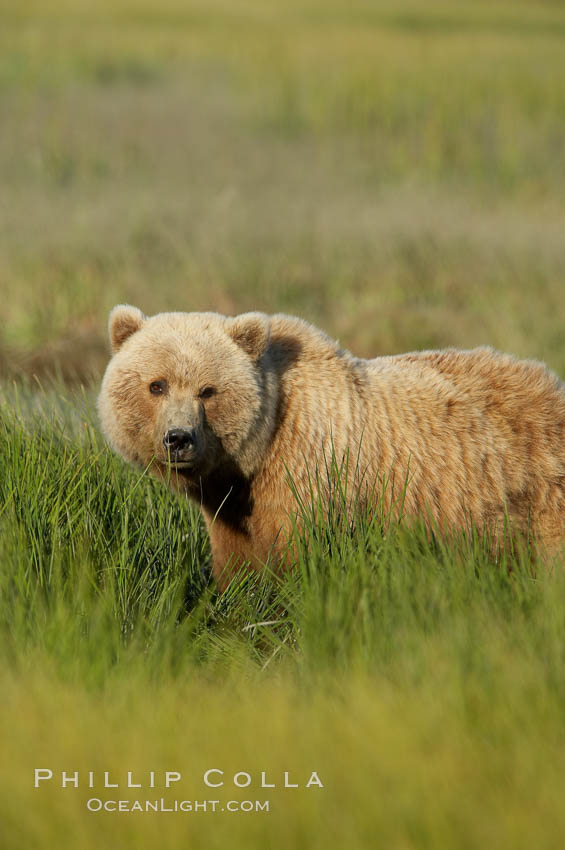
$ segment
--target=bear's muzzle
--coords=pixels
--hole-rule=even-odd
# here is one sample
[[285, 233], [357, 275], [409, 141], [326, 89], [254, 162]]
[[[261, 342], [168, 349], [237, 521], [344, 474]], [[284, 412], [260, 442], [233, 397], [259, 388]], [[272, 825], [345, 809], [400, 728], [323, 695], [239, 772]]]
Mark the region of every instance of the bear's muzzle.
[[176, 428], [167, 430], [163, 437], [163, 445], [167, 454], [168, 462], [175, 466], [180, 465], [191, 465], [196, 453], [196, 429]]

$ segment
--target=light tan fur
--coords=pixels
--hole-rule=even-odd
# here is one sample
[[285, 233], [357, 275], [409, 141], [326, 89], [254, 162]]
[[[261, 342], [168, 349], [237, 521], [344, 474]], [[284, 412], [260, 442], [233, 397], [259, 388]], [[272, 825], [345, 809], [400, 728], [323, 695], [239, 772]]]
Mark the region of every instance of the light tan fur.
[[[312, 484], [324, 503], [331, 485], [325, 472], [333, 454], [338, 463], [347, 458], [349, 508], [360, 493], [362, 502], [384, 493], [385, 511], [411, 517], [421, 516], [429, 526], [442, 530], [475, 527], [499, 537], [508, 523], [514, 532], [536, 541], [544, 551], [555, 551], [565, 540], [565, 390], [559, 379], [540, 362], [519, 360], [488, 348], [419, 352], [370, 360], [357, 359], [315, 327], [290, 316], [252, 313], [230, 319], [213, 313], [166, 313], [147, 318], [135, 308], [119, 305], [110, 315], [110, 336], [114, 354], [105, 374], [99, 399], [99, 411], [104, 431], [114, 448], [128, 460], [143, 464], [200, 502], [210, 534], [215, 578], [223, 589], [243, 560], [258, 570], [272, 554], [283, 552], [297, 504], [288, 480], [289, 472], [299, 495], [309, 503]], [[189, 472], [171, 468], [161, 440], [168, 427], [194, 427], [200, 454], [197, 466]], [[157, 379], [167, 380], [167, 394], [153, 397], [147, 387]], [[205, 385], [217, 390], [209, 399], [198, 396]]]

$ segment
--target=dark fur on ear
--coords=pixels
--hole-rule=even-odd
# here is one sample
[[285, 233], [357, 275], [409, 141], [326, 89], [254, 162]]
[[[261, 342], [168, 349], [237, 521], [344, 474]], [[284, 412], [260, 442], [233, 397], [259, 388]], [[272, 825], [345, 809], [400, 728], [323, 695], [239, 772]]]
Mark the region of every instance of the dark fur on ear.
[[141, 328], [145, 320], [145, 316], [138, 308], [128, 305], [118, 305], [112, 309], [109, 317], [108, 328], [111, 346], [113, 353], [116, 353], [127, 339]]
[[268, 316], [259, 312], [249, 312], [226, 320], [226, 333], [255, 360], [259, 359], [265, 351], [267, 347], [269, 338], [269, 323]]

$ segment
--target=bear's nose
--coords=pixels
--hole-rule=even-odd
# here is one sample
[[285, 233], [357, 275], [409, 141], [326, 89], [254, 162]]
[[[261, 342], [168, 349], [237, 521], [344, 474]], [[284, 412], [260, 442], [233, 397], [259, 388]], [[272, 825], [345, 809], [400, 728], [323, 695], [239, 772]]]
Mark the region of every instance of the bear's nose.
[[195, 434], [194, 429], [175, 428], [167, 431], [163, 438], [163, 444], [166, 450], [171, 453], [177, 453], [192, 447], [195, 441]]

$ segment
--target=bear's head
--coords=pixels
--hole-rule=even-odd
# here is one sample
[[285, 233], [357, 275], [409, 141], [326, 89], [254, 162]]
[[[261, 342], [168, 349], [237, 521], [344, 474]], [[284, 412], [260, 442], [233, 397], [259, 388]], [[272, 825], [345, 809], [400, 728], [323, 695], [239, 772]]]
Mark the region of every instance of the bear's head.
[[109, 334], [113, 355], [105, 374], [97, 404], [103, 430], [116, 451], [128, 460], [150, 467], [158, 474], [170, 477], [190, 487], [230, 460], [246, 477], [252, 475], [262, 460], [273, 431], [276, 411], [276, 387], [273, 373], [268, 367], [269, 320], [263, 313], [250, 313], [231, 318], [212, 313], [163, 313], [148, 318], [136, 307], [120, 305], [112, 310], [109, 320]]

